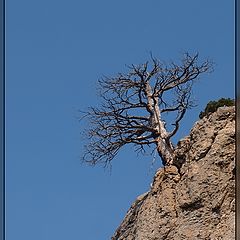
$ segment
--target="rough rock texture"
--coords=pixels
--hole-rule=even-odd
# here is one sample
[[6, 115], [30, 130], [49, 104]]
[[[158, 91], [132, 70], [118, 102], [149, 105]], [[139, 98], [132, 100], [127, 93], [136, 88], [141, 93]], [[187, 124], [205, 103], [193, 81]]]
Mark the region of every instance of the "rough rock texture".
[[181, 140], [178, 144], [176, 152], [179, 161], [182, 165], [178, 168], [174, 166], [170, 166], [159, 170], [156, 174], [151, 189], [146, 193], [138, 197], [136, 201], [131, 206], [125, 218], [113, 236], [111, 240], [159, 240], [163, 239], [170, 240], [183, 240], [187, 239], [200, 240], [230, 240], [235, 239], [234, 233], [235, 209], [235, 107], [221, 107], [214, 113], [209, 116], [202, 119], [195, 124], [189, 136]]

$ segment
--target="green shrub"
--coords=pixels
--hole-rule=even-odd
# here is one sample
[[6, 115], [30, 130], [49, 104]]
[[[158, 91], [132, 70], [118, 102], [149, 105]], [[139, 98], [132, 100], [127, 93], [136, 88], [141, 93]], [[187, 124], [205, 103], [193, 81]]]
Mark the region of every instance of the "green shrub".
[[201, 111], [199, 115], [200, 120], [201, 119], [205, 116], [207, 116], [211, 113], [215, 112], [219, 107], [228, 106], [234, 106], [235, 104], [235, 103], [234, 99], [226, 98], [222, 98], [216, 101], [210, 101], [205, 108], [204, 112]]

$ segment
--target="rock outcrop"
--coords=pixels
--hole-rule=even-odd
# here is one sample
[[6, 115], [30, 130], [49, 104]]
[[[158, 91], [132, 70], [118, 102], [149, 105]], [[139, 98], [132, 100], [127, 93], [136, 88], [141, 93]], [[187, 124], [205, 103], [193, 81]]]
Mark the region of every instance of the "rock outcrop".
[[207, 117], [205, 117], [196, 123], [191, 131], [189, 136], [181, 140], [178, 144], [176, 151], [179, 166], [169, 166], [158, 170], [155, 176], [150, 190], [137, 198], [128, 211], [125, 218], [113, 236], [112, 240], [182, 240], [190, 239], [195, 240], [231, 240], [235, 239], [235, 228], [234, 224], [235, 220], [235, 107], [221, 107], [214, 113]]

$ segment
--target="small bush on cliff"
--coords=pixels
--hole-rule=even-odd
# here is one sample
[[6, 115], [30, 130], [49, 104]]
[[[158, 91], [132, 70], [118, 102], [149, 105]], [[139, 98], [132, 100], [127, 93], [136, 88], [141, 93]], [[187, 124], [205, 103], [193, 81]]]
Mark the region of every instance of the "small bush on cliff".
[[201, 119], [205, 116], [207, 116], [211, 113], [215, 112], [219, 107], [228, 106], [234, 106], [235, 104], [235, 103], [234, 99], [226, 98], [222, 98], [216, 101], [210, 101], [205, 108], [204, 112], [201, 111], [199, 115], [200, 120]]

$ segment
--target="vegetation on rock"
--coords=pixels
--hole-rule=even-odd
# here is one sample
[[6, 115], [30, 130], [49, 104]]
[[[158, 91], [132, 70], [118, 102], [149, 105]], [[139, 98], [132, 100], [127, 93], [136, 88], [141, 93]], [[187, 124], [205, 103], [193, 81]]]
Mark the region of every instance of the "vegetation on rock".
[[208, 116], [211, 113], [216, 112], [219, 107], [230, 106], [234, 106], [235, 104], [235, 103], [234, 99], [226, 98], [222, 98], [216, 101], [210, 101], [205, 108], [205, 110], [200, 112], [199, 117], [201, 120], [204, 116]]

